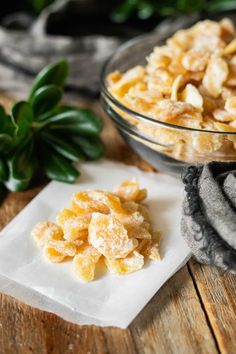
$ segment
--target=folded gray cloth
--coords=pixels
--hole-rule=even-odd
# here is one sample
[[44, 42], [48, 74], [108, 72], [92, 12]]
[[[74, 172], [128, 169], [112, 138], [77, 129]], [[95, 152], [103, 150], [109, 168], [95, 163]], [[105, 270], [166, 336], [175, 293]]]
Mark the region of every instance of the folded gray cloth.
[[197, 260], [203, 263], [220, 267], [231, 272], [236, 273], [236, 162], [213, 162], [203, 165], [188, 167], [183, 174], [183, 181], [185, 185], [186, 194], [183, 205], [183, 214], [181, 224], [181, 228], [182, 234]]

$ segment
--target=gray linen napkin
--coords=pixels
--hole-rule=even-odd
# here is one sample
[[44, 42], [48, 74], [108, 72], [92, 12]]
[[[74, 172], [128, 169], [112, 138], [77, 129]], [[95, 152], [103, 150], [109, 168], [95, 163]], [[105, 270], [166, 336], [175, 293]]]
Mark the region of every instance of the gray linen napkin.
[[212, 162], [204, 165], [194, 166], [188, 167], [183, 174], [183, 179], [186, 194], [183, 205], [183, 213], [181, 225], [182, 234], [192, 251], [197, 260], [203, 263], [220, 267], [224, 269], [236, 273], [236, 162]]

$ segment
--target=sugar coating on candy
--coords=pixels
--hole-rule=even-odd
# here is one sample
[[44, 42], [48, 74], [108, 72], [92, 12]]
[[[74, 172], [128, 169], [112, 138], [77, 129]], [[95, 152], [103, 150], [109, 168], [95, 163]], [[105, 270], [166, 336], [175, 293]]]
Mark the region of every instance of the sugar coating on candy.
[[160, 260], [160, 254], [158, 241], [154, 239], [148, 240], [143, 246], [141, 250], [141, 254], [146, 257], [152, 260]]
[[72, 257], [77, 253], [78, 245], [79, 247], [78, 243], [77, 245], [72, 242], [68, 241], [61, 240], [57, 241], [57, 240], [55, 241], [50, 241], [48, 245], [52, 248], [53, 248], [58, 252], [66, 256]]
[[139, 185], [139, 184], [136, 179], [130, 179], [132, 180], [125, 181], [123, 182], [115, 188], [114, 193], [122, 199], [122, 200], [127, 201], [140, 201], [144, 200], [147, 196], [147, 193], [146, 189], [144, 189], [140, 190]]
[[130, 253], [131, 253], [138, 244], [138, 241], [134, 239], [129, 239], [127, 231], [121, 222], [112, 215], [104, 215], [100, 213], [93, 213], [92, 219], [90, 223], [89, 230], [89, 235], [88, 239], [90, 244], [94, 247], [102, 254], [107, 257], [116, 258], [124, 258]]
[[79, 251], [76, 255], [73, 260], [73, 268], [76, 275], [83, 280], [87, 282], [91, 281], [94, 279], [95, 269], [96, 265], [99, 260], [101, 256], [101, 255], [95, 248], [90, 245], [85, 245], [81, 247]]
[[80, 214], [95, 212], [99, 212], [107, 214], [111, 211], [116, 212], [121, 212], [125, 213], [124, 207], [122, 208], [120, 199], [118, 197], [111, 193], [99, 190], [91, 191], [79, 192], [75, 193], [72, 199], [71, 204], [72, 210]]
[[65, 260], [66, 256], [65, 254], [61, 253], [54, 248], [49, 246], [50, 245], [46, 245], [44, 248], [44, 253], [46, 257], [47, 257], [49, 261], [55, 263], [59, 263]]
[[142, 227], [133, 227], [128, 230], [128, 234], [130, 238], [143, 239], [148, 239], [148, 241], [152, 237], [150, 233], [147, 229], [148, 228]]
[[60, 226], [59, 226], [52, 222], [48, 221], [41, 221], [36, 224], [31, 233], [35, 240], [39, 246], [43, 246], [47, 244], [49, 241], [54, 240], [62, 240], [63, 238], [63, 232]]
[[116, 188], [114, 193], [101, 190], [83, 191], [79, 191], [73, 195], [70, 208], [64, 208], [57, 213], [56, 223], [48, 221], [43, 221], [36, 224], [31, 233], [33, 237], [39, 246], [43, 247], [45, 256], [50, 262], [59, 263], [65, 260], [73, 260], [73, 269], [76, 276], [87, 283], [94, 280], [97, 263], [103, 258], [108, 269], [112, 273], [120, 275], [128, 274], [143, 268], [145, 257], [151, 259], [156, 260], [160, 259], [159, 254], [158, 239], [151, 226], [151, 222], [148, 209], [146, 205], [142, 203], [147, 196], [147, 189], [140, 189], [139, 184], [135, 178], [130, 180], [123, 182]]
[[62, 209], [57, 216], [57, 223], [62, 227], [64, 234], [64, 238], [67, 240], [75, 240], [86, 237], [88, 232], [88, 228], [90, 221], [91, 217], [91, 213], [86, 214], [82, 215], [78, 215], [74, 212], [72, 210], [66, 209]]
[[[107, 74], [108, 90], [115, 99], [132, 111], [153, 119], [158, 122], [166, 122], [172, 125], [195, 129], [192, 133], [184, 129], [169, 128], [159, 124], [152, 124], [136, 118], [131, 114], [116, 107], [112, 107], [141, 135], [148, 137], [150, 141], [157, 142], [157, 144], [145, 143], [151, 148], [179, 160], [191, 163], [202, 162], [207, 159], [212, 160], [227, 160], [229, 155], [235, 156], [236, 145], [231, 138], [232, 134], [226, 135], [208, 133], [207, 131], [231, 132], [231, 123], [236, 125], [236, 29], [234, 24], [228, 17], [217, 22], [208, 20], [200, 21], [189, 28], [176, 31], [166, 42], [154, 47], [152, 51], [146, 58], [146, 63], [142, 66], [136, 66], [122, 72], [117, 71]], [[133, 200], [138, 201], [135, 180], [131, 180], [120, 185], [116, 193], [124, 200]], [[214, 126], [218, 122], [226, 122], [222, 129], [220, 125]]]
[[119, 259], [114, 259], [106, 258], [105, 261], [106, 264], [111, 273], [117, 274], [118, 275], [122, 275], [131, 273], [136, 271], [142, 268], [144, 264], [144, 258], [141, 254], [136, 251], [135, 251], [129, 255], [125, 258]]
[[125, 214], [117, 214], [115, 215], [116, 219], [118, 219], [125, 227], [127, 229], [134, 227], [140, 227], [142, 224], [143, 226], [144, 218], [140, 212], [132, 212], [132, 213], [124, 215]]

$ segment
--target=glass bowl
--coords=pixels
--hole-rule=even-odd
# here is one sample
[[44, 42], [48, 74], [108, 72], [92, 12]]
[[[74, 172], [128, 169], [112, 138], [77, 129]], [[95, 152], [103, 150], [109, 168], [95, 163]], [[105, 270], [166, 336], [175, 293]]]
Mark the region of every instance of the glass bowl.
[[123, 72], [137, 65], [145, 65], [146, 60], [146, 56], [152, 52], [154, 46], [164, 45], [166, 37], [161, 38], [155, 34], [151, 34], [138, 37], [127, 42], [119, 48], [109, 60], [104, 67], [101, 78], [101, 98], [103, 107], [125, 140], [132, 148], [136, 152], [144, 159], [158, 169], [173, 175], [179, 176], [183, 168], [191, 164], [203, 163], [213, 161], [236, 161], [236, 132], [223, 132], [190, 128], [171, 124], [153, 119], [132, 110], [127, 107], [120, 102], [109, 92], [107, 80], [107, 75], [112, 72], [117, 70]]

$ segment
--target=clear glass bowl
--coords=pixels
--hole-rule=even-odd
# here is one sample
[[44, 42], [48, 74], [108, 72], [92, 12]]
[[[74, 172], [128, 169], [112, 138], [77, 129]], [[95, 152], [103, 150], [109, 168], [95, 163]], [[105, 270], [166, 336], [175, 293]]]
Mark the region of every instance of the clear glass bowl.
[[102, 104], [105, 110], [114, 123], [125, 140], [139, 155], [158, 169], [178, 176], [183, 168], [190, 164], [201, 163], [213, 161], [236, 161], [236, 132], [221, 132], [217, 131], [196, 129], [179, 126], [155, 120], [149, 117], [133, 111], [121, 103], [109, 92], [106, 78], [108, 74], [116, 70], [123, 72], [137, 65], [145, 65], [147, 55], [151, 53], [154, 46], [165, 44], [166, 38], [157, 38], [155, 34], [151, 34], [138, 37], [127, 42], [118, 49], [106, 64], [103, 70], [101, 80], [101, 94]]

